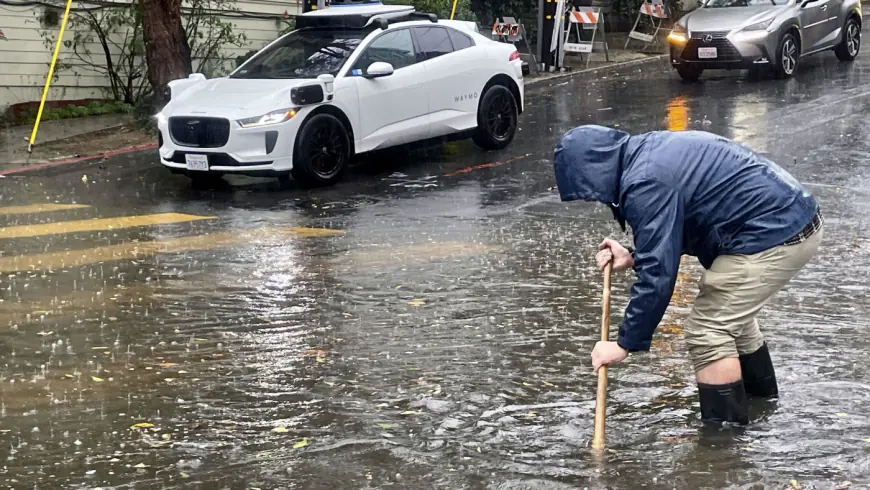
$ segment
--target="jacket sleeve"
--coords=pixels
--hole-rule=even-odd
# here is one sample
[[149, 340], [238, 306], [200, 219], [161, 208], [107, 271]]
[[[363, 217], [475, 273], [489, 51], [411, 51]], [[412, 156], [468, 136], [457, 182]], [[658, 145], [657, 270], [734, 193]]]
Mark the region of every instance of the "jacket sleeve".
[[646, 181], [628, 186], [623, 192], [624, 214], [627, 222], [631, 225], [635, 241], [634, 266], [637, 279], [631, 290], [631, 297], [624, 316], [624, 320], [618, 334], [618, 345], [630, 351], [649, 351], [653, 334], [661, 320], [673, 294], [682, 253], [683, 223], [683, 205], [679, 194], [666, 185], [655, 181]]

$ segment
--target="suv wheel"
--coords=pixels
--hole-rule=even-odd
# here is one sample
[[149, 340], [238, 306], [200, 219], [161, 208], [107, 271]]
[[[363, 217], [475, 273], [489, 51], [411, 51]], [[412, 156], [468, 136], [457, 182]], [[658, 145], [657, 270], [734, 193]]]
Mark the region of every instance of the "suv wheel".
[[703, 68], [697, 66], [685, 64], [676, 65], [676, 69], [680, 77], [684, 80], [690, 82], [694, 82], [698, 80], [703, 72]]
[[849, 18], [846, 22], [843, 32], [844, 32], [843, 41], [836, 47], [834, 51], [838, 59], [842, 61], [853, 61], [857, 56], [859, 52], [861, 40], [861, 29], [857, 21], [853, 18]]
[[298, 134], [293, 154], [293, 168], [291, 172], [294, 179], [303, 186], [314, 187], [332, 185], [338, 181], [346, 170], [350, 161], [351, 146], [348, 132], [340, 120], [329, 114], [316, 114], [306, 121]]
[[788, 78], [794, 75], [800, 54], [797, 40], [793, 34], [788, 31], [781, 39], [777, 51], [774, 68], [778, 78]]
[[502, 85], [494, 85], [485, 92], [479, 105], [477, 119], [478, 126], [474, 133], [473, 140], [477, 145], [485, 150], [499, 150], [508, 146], [513, 140], [517, 130], [518, 122], [518, 109], [517, 102], [509, 89]]

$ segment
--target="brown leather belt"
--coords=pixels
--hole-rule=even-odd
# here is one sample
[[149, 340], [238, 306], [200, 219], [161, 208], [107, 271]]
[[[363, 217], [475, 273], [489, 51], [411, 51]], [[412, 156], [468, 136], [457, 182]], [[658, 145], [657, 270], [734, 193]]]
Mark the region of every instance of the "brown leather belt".
[[811, 222], [792, 238], [783, 243], [784, 246], [795, 245], [801, 243], [813, 236], [822, 228], [824, 221], [820, 210], [814, 217]]

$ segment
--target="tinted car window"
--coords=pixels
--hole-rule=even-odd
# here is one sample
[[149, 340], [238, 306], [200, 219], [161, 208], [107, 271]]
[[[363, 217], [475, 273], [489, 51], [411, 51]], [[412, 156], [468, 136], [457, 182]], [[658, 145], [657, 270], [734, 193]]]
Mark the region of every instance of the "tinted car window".
[[362, 31], [345, 29], [303, 29], [288, 35], [259, 53], [233, 73], [229, 78], [258, 79], [289, 79], [314, 78], [323, 74], [336, 75], [341, 68], [362, 40]]
[[417, 60], [411, 33], [409, 29], [401, 29], [390, 31], [376, 38], [365, 50], [355, 64], [354, 69], [359, 70], [363, 73], [373, 62], [383, 62], [390, 63], [395, 70], [415, 64]]
[[417, 27], [415, 30], [419, 44], [421, 59], [432, 59], [449, 53], [453, 51], [453, 46], [446, 28], [438, 27]]
[[472, 39], [468, 36], [457, 31], [453, 29], [447, 29], [450, 38], [452, 42], [454, 51], [457, 51], [468, 48], [474, 45]]

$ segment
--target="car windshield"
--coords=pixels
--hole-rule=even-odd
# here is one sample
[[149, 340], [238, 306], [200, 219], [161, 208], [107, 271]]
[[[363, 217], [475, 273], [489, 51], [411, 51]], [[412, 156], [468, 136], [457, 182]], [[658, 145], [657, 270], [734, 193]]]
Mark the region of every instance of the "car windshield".
[[709, 0], [704, 5], [705, 8], [717, 8], [740, 7], [764, 6], [777, 5], [784, 5], [788, 3], [788, 0]]
[[327, 74], [336, 75], [345, 62], [360, 43], [364, 34], [362, 30], [348, 29], [304, 29], [291, 33], [265, 49], [231, 75], [230, 78], [251, 79], [292, 79], [315, 78], [320, 75]]

